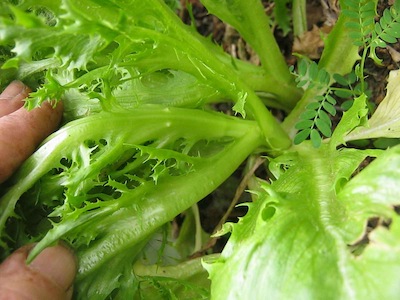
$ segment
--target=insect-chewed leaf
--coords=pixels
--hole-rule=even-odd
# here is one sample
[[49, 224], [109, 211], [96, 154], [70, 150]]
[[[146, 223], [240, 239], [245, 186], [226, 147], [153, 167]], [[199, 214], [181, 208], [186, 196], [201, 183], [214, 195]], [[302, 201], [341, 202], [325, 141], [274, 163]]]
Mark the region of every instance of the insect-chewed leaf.
[[321, 119], [317, 119], [316, 121], [316, 125], [319, 131], [326, 137], [330, 137], [332, 133], [332, 131], [330, 125], [326, 123]]
[[[337, 195], [334, 188], [340, 178], [348, 178], [353, 170], [368, 155], [363, 151], [342, 151], [336, 155], [328, 153], [322, 165], [318, 155], [310, 155], [308, 149], [304, 159], [295, 157], [287, 173], [271, 184], [265, 184], [265, 194], [258, 193], [259, 198], [249, 205], [249, 212], [239, 223], [232, 225], [233, 229], [228, 244], [220, 257], [210, 268], [212, 295], [219, 295], [214, 299], [265, 299], [267, 291], [271, 299], [397, 299], [400, 292], [400, 279], [397, 275], [400, 267], [399, 218], [393, 211], [393, 206], [399, 204], [400, 183], [399, 150], [389, 159], [376, 166], [365, 174], [360, 173], [359, 181], [351, 182]], [[390, 227], [379, 226], [367, 233], [371, 241], [363, 247], [362, 253], [354, 253], [349, 246], [366, 232], [365, 224], [371, 216], [379, 218], [393, 215], [393, 220]], [[308, 173], [318, 170], [318, 176], [309, 179]], [[246, 278], [246, 284], [238, 285], [238, 278]], [[384, 164], [389, 162], [391, 166], [389, 172]], [[296, 184], [302, 186], [297, 190], [292, 189]], [[233, 269], [235, 275], [230, 275]], [[393, 188], [388, 190], [391, 183]]]
[[306, 129], [305, 129], [298, 132], [294, 138], [294, 144], [298, 145], [299, 144], [306, 140], [309, 137], [311, 130], [310, 128]]
[[313, 126], [314, 122], [311, 120], [303, 120], [299, 122], [295, 125], [295, 127], [296, 129], [301, 130], [305, 129], [310, 128]]
[[319, 132], [316, 129], [312, 129], [310, 134], [310, 138], [312, 143], [315, 148], [319, 148], [321, 144], [322, 140], [322, 139]]
[[326, 100], [323, 104], [323, 108], [330, 114], [333, 116], [337, 115], [336, 114], [336, 110], [334, 106], [330, 103], [327, 101]]

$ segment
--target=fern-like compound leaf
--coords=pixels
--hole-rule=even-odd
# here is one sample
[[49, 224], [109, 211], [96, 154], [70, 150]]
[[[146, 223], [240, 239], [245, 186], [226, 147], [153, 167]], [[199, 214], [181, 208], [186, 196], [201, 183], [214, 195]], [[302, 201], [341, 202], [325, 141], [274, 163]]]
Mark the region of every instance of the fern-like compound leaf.
[[[301, 60], [298, 65], [298, 74], [294, 74], [299, 87], [307, 86], [309, 88], [314, 88], [320, 90], [328, 90], [325, 94], [315, 96], [314, 101], [306, 105], [305, 110], [300, 116], [300, 119], [295, 126], [298, 132], [294, 139], [294, 144], [299, 144], [308, 138], [312, 141], [313, 146], [317, 148], [321, 145], [323, 137], [330, 137], [332, 134], [332, 123], [330, 116], [336, 116], [336, 100], [331, 96], [332, 90], [329, 86], [331, 82], [331, 76], [326, 70], [321, 68], [313, 61]], [[348, 86], [348, 81], [343, 77], [342, 83], [343, 81]]]
[[296, 77], [297, 87], [306, 88], [310, 89], [311, 88], [323, 89], [328, 87], [330, 83], [331, 79], [330, 74], [324, 69], [319, 68], [316, 62], [309, 60], [305, 59], [301, 59], [298, 64], [297, 73], [292, 70], [292, 74]]
[[336, 100], [328, 93], [324, 95], [319, 95], [315, 97], [315, 102], [310, 103], [306, 106], [306, 110], [300, 115], [300, 120], [295, 126], [299, 131], [295, 137], [294, 142], [296, 144], [298, 144], [309, 138], [311, 141], [314, 147], [318, 148], [321, 144], [322, 140], [322, 136], [326, 137], [330, 137], [332, 134], [332, 122], [329, 115], [333, 116], [336, 115], [336, 110], [334, 106], [336, 104]]
[[365, 47], [369, 44], [371, 39], [371, 35], [374, 31], [375, 22], [374, 19], [376, 15], [376, 0], [351, 0], [346, 2], [346, 7], [343, 8], [342, 13], [347, 16], [350, 20], [346, 23], [346, 27], [350, 30], [349, 36], [353, 39], [353, 42], [356, 46]]
[[376, 52], [376, 48], [383, 48], [390, 44], [396, 43], [398, 38], [400, 38], [400, 14], [398, 10], [397, 6], [393, 6], [384, 11], [382, 16], [379, 21], [375, 23], [370, 45], [370, 56], [376, 63], [381, 64], [382, 60], [377, 56]]
[[363, 47], [365, 51], [369, 51], [369, 57], [374, 60], [374, 63], [381, 64], [382, 60], [377, 56], [376, 51], [377, 48], [384, 48], [389, 44], [396, 43], [398, 38], [400, 38], [400, 5], [395, 2], [391, 7], [385, 10], [379, 20], [380, 21], [374, 21], [377, 15], [376, 10], [377, 0], [363, 0], [357, 1], [351, 0], [346, 2], [346, 7], [344, 7], [343, 12], [350, 20], [346, 24], [346, 25], [350, 32], [349, 34], [356, 46]]

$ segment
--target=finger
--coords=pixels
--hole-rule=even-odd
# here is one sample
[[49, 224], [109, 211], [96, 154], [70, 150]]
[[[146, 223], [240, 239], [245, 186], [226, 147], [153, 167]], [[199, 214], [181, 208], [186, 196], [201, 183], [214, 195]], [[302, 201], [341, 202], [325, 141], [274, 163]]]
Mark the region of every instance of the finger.
[[26, 260], [32, 245], [28, 245], [21, 248], [8, 257], [0, 266], [0, 300], [10, 299], [25, 300], [46, 300], [71, 299], [72, 295], [72, 286], [76, 272], [77, 266], [75, 258], [71, 251], [64, 247], [59, 245], [45, 249], [39, 255], [31, 264], [27, 265]]
[[40, 108], [36, 108], [31, 111], [27, 111], [23, 106], [14, 112], [0, 118], [0, 183], [6, 180], [35, 149], [41, 141], [57, 128], [61, 119], [62, 113], [62, 106], [61, 102], [54, 110], [49, 103], [45, 102]]
[[24, 103], [23, 100], [29, 95], [30, 89], [20, 81], [13, 81], [0, 95], [0, 117], [4, 116], [13, 112], [22, 107]]

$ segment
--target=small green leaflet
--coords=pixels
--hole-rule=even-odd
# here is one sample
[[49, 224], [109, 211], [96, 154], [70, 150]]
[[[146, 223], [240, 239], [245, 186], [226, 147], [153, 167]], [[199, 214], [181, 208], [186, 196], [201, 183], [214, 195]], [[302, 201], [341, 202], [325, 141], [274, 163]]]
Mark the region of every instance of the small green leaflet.
[[[321, 145], [322, 139], [321, 134], [326, 137], [330, 137], [332, 124], [330, 118], [327, 113], [333, 116], [336, 115], [336, 110], [334, 106], [337, 101], [327, 93], [324, 95], [319, 95], [315, 97], [315, 101], [307, 104], [306, 109], [300, 116], [300, 119], [294, 127], [299, 130], [294, 139], [296, 145], [301, 143], [310, 137], [313, 144], [317, 149]], [[293, 73], [296, 77], [297, 85], [298, 87], [322, 89], [328, 87], [331, 79], [330, 74], [323, 69], [319, 69], [317, 63], [303, 59], [299, 61], [298, 68], [298, 74]]]

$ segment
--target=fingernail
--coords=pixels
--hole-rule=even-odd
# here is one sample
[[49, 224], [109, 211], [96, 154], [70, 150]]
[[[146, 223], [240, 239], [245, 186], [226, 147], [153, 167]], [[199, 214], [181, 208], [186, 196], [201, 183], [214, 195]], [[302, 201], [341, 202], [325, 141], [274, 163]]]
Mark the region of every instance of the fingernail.
[[67, 249], [65, 246], [57, 245], [58, 246], [50, 247], [45, 249], [30, 263], [30, 267], [52, 281], [57, 285], [64, 291], [68, 290], [72, 286], [75, 276], [77, 268], [76, 260], [71, 250]]
[[21, 81], [12, 81], [7, 87], [0, 95], [0, 100], [10, 100], [14, 98], [22, 93], [26, 92], [27, 88], [26, 84], [25, 86]]

